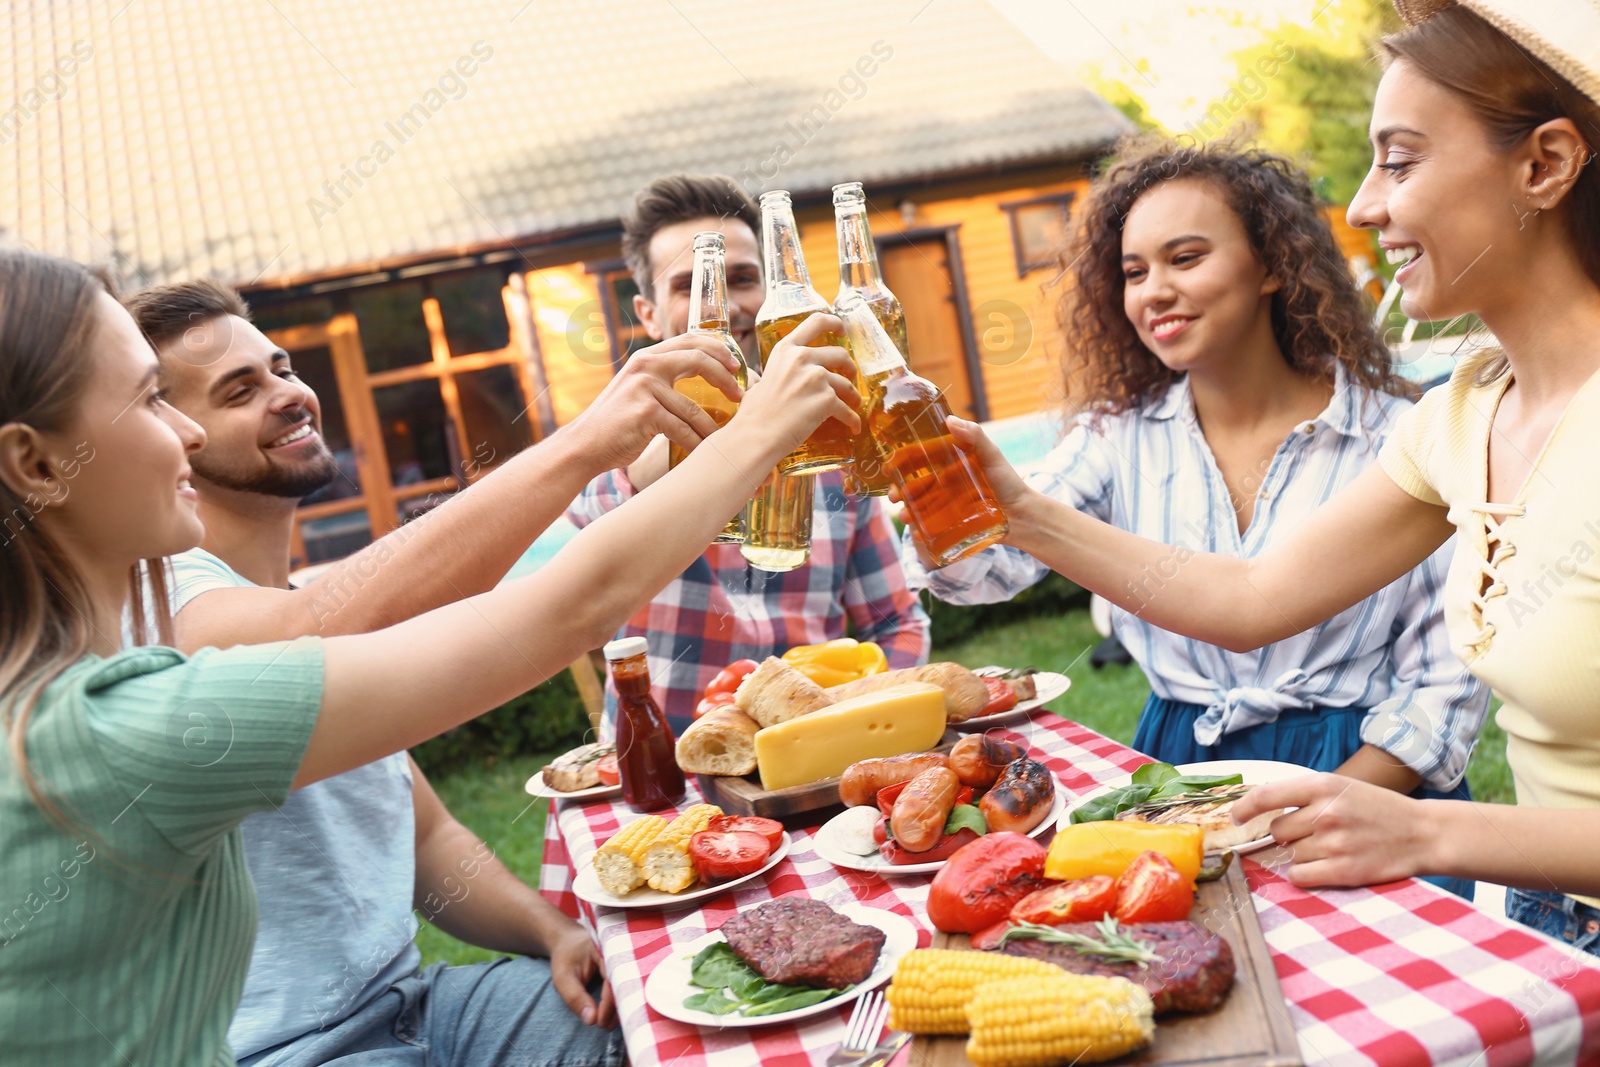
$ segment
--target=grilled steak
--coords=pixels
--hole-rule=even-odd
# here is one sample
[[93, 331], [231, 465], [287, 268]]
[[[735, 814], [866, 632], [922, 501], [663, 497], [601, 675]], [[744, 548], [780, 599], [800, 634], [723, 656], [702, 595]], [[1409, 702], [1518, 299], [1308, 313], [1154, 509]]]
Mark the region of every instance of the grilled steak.
[[843, 988], [864, 980], [873, 971], [886, 938], [884, 931], [852, 922], [821, 901], [788, 896], [736, 915], [720, 928], [731, 948], [769, 982], [825, 988]]
[[[1045, 960], [1073, 973], [1124, 977], [1144, 987], [1152, 996], [1156, 1016], [1177, 1012], [1207, 1012], [1219, 1006], [1226, 998], [1234, 980], [1235, 966], [1232, 948], [1225, 939], [1190, 921], [1133, 924], [1127, 928], [1137, 939], [1150, 943], [1159, 956], [1141, 971], [1136, 964], [1082, 954], [1068, 946], [1036, 940], [1011, 940], [1000, 950], [1008, 954]], [[1092, 937], [1099, 936], [1095, 923], [1063, 924], [1059, 929]]]

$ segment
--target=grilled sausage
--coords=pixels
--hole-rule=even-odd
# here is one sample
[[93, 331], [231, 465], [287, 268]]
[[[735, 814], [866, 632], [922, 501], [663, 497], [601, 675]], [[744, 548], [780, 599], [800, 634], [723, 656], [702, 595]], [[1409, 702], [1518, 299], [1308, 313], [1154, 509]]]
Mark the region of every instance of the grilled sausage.
[[1035, 828], [1047, 817], [1054, 801], [1055, 783], [1053, 777], [1044, 765], [1032, 759], [1022, 758], [1009, 763], [993, 788], [983, 796], [979, 806], [990, 831], [1012, 831], [1025, 834]]
[[941, 838], [960, 786], [955, 774], [946, 767], [936, 767], [916, 775], [896, 799], [890, 819], [890, 825], [894, 838], [906, 850], [913, 853], [926, 851], [934, 847]]
[[909, 781], [925, 770], [946, 767], [949, 759], [942, 753], [927, 752], [900, 756], [869, 759], [856, 762], [846, 769], [840, 780], [840, 800], [846, 807], [854, 807], [873, 803], [879, 790], [885, 787]]
[[972, 787], [976, 793], [986, 790], [994, 784], [1008, 764], [1026, 755], [1024, 747], [1019, 744], [983, 734], [972, 734], [963, 738], [954, 745], [949, 754], [949, 766], [963, 785]]

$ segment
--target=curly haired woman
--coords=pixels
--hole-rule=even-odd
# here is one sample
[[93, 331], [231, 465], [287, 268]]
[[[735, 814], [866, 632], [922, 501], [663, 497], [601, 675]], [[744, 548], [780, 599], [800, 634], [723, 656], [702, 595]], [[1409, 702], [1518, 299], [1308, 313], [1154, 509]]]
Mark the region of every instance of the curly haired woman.
[[[1166, 762], [1261, 758], [1339, 772], [1420, 796], [1466, 798], [1465, 767], [1487, 709], [1488, 695], [1450, 651], [1439, 602], [1448, 559], [1446, 548], [1360, 603], [1307, 631], [1252, 652], [1236, 653], [1158, 629], [1140, 617], [1194, 552], [1253, 558], [1370, 465], [1407, 401], [1305, 177], [1282, 159], [1257, 151], [1135, 143], [1099, 179], [1084, 210], [1078, 244], [1063, 257], [1077, 273], [1057, 309], [1068, 347], [1062, 368], [1073, 418], [1067, 434], [1029, 481], [1044, 494], [1114, 526], [1176, 546], [1129, 584], [1112, 628], [1148, 676], [1153, 691], [1140, 717], [1133, 747]], [[958, 604], [1007, 600], [1047, 575], [1049, 567], [1015, 548], [1001, 546], [929, 575], [906, 553], [911, 582]], [[1445, 886], [1470, 898], [1470, 880]]]

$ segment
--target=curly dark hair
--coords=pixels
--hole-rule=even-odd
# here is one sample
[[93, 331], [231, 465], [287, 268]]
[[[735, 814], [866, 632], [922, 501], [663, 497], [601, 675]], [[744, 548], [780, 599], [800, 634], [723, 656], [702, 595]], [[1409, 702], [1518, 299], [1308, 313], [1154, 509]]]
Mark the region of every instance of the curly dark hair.
[[1067, 278], [1056, 312], [1065, 340], [1062, 368], [1069, 409], [1103, 416], [1129, 411], [1157, 398], [1180, 374], [1167, 368], [1144, 344], [1124, 312], [1122, 232], [1129, 211], [1140, 197], [1162, 183], [1186, 178], [1207, 181], [1217, 188], [1240, 218], [1256, 256], [1281, 286], [1271, 297], [1272, 328], [1278, 346], [1291, 367], [1308, 378], [1333, 383], [1336, 365], [1342, 364], [1352, 382], [1395, 395], [1408, 395], [1411, 387], [1392, 370], [1391, 361], [1305, 175], [1283, 157], [1218, 141], [1197, 147], [1141, 138], [1123, 142], [1090, 192], [1075, 240], [1062, 254], [1063, 275]]

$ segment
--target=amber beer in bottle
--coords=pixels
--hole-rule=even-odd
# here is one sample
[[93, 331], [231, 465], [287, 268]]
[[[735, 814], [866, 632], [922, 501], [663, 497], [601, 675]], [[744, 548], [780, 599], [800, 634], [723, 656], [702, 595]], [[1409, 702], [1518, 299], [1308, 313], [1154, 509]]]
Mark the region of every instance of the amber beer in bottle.
[[675, 757], [675, 740], [665, 716], [650, 694], [650, 681], [646, 659], [647, 641], [640, 636], [615, 640], [604, 646], [603, 652], [610, 666], [618, 698], [616, 741], [621, 790], [624, 801], [637, 812], [652, 812], [675, 806], [685, 795], [686, 783]]
[[[766, 267], [766, 297], [756, 317], [756, 332], [763, 372], [774, 346], [813, 313], [831, 313], [831, 307], [810, 284], [788, 191], [770, 191], [761, 196], [763, 254]], [[786, 475], [813, 474], [839, 467], [851, 461], [854, 435], [848, 426], [831, 417], [792, 453], [779, 462], [779, 470]], [[813, 343], [816, 347], [844, 346], [843, 338], [830, 331], [819, 336]]]
[[[724, 237], [719, 231], [701, 231], [694, 236], [694, 254], [688, 322], [688, 333], [709, 335], [723, 345], [738, 362], [734, 376], [742, 388], [749, 384], [744, 355], [731, 335], [727, 295]], [[702, 377], [679, 379], [675, 386], [676, 390], [694, 402], [709, 415], [719, 428], [731, 420], [738, 405]], [[713, 543], [743, 543], [745, 531], [743, 514], [733, 517]], [[676, 466], [688, 454], [674, 443], [669, 443], [669, 469]]]
[[746, 511], [746, 538], [740, 550], [746, 561], [756, 569], [772, 572], [786, 572], [802, 566], [808, 560], [814, 497], [814, 478], [801, 475], [787, 475], [775, 470], [748, 504]]
[[[907, 352], [904, 312], [899, 301], [882, 281], [876, 250], [868, 224], [866, 198], [860, 181], [834, 185], [833, 190], [839, 260], [840, 290], [836, 306], [850, 293], [856, 293], [865, 301], [901, 353]], [[845, 491], [855, 496], [888, 494], [891, 479], [865, 415], [875, 401], [880, 382], [869, 381], [863, 373], [859, 382], [863, 407], [863, 429], [856, 437], [853, 461], [844, 471]]]
[[862, 377], [881, 381], [881, 395], [869, 414], [873, 434], [889, 464], [891, 478], [901, 494], [909, 524], [926, 547], [936, 567], [947, 566], [1001, 540], [1009, 528], [980, 464], [957, 444], [946, 423], [951, 411], [934, 384], [911, 373], [900, 353], [863, 299], [850, 293], [836, 309], [845, 326]]

